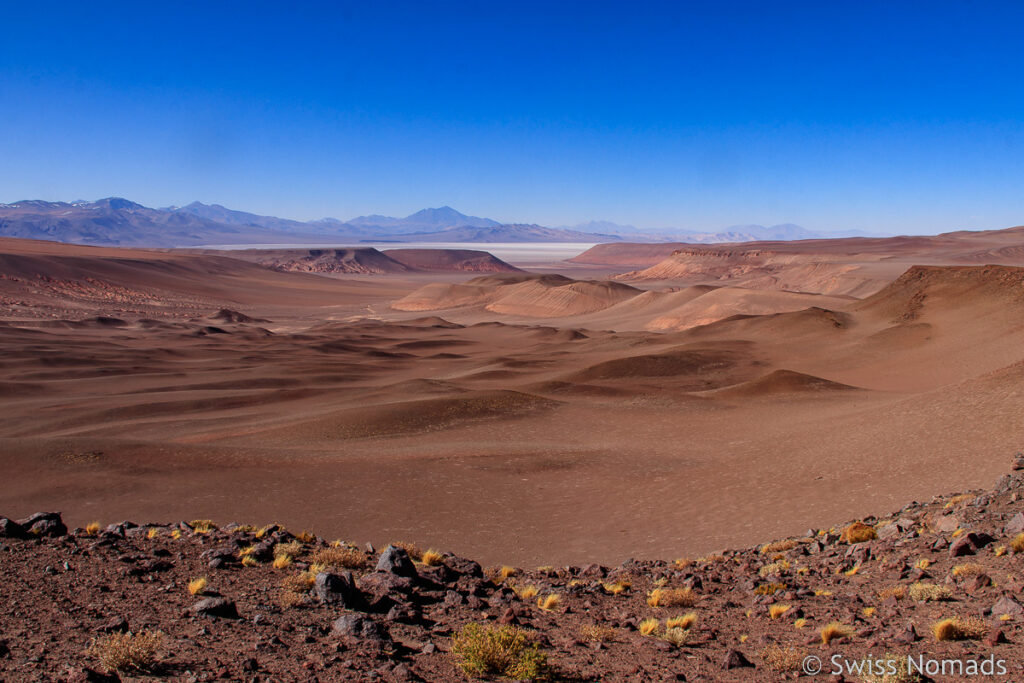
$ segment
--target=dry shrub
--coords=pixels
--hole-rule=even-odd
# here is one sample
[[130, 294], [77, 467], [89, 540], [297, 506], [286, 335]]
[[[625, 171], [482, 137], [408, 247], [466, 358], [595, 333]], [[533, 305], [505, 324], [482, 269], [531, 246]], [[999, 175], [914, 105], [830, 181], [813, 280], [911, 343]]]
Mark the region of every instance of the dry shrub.
[[207, 534], [217, 529], [212, 520], [206, 519], [198, 519], [190, 521], [188, 526], [192, 527], [193, 532], [199, 534]]
[[279, 543], [274, 546], [273, 555], [277, 557], [285, 556], [294, 559], [302, 553], [304, 549], [303, 545], [296, 541], [288, 543]]
[[84, 529], [85, 533], [90, 536], [96, 536], [99, 532], [101, 527], [99, 522], [95, 521], [86, 525]]
[[690, 636], [690, 631], [679, 627], [667, 628], [660, 638], [678, 647], [680, 647], [688, 641]]
[[845, 528], [840, 536], [840, 540], [848, 544], [853, 544], [865, 542], [877, 538], [877, 533], [874, 527], [859, 521], [853, 523]]
[[579, 634], [584, 641], [601, 642], [608, 642], [614, 640], [616, 632], [614, 628], [597, 624], [585, 624], [580, 627]]
[[963, 578], [974, 576], [984, 573], [984, 567], [976, 563], [964, 563], [953, 567], [952, 574], [954, 577]]
[[760, 549], [760, 554], [773, 554], [787, 551], [797, 546], [798, 542], [796, 540], [788, 539], [773, 542], [763, 545]]
[[146, 535], [147, 539], [151, 540], [157, 537], [159, 533], [159, 529], [155, 527], [150, 527], [147, 531]]
[[823, 645], [829, 645], [832, 640], [839, 638], [851, 638], [855, 631], [850, 627], [837, 622], [831, 622], [821, 629], [820, 635]]
[[782, 616], [791, 609], [791, 605], [785, 604], [777, 603], [769, 606], [769, 615], [772, 620], [774, 620]]
[[301, 572], [301, 573], [288, 576], [282, 580], [282, 586], [285, 590], [289, 590], [295, 592], [304, 593], [309, 591], [315, 583], [316, 575], [310, 572]]
[[201, 577], [191, 580], [188, 584], [187, 589], [190, 595], [196, 595], [202, 593], [208, 585], [208, 581], [205, 577]]
[[247, 567], [253, 567], [258, 566], [259, 562], [255, 558], [250, 555], [245, 555], [247, 556], [242, 557], [241, 564]]
[[784, 590], [787, 588], [786, 584], [780, 583], [765, 583], [767, 584], [762, 584], [756, 587], [754, 591], [755, 595], [771, 595]]
[[339, 569], [359, 569], [365, 567], [367, 563], [367, 557], [362, 551], [349, 547], [328, 547], [319, 549], [312, 554], [311, 559], [312, 564]]
[[130, 670], [148, 670], [155, 664], [157, 654], [162, 644], [163, 636], [160, 632], [143, 631], [136, 634], [128, 633], [112, 633], [96, 639], [91, 648], [92, 654], [97, 657], [102, 667], [109, 673]]
[[291, 556], [282, 554], [275, 557], [272, 564], [275, 569], [285, 569], [290, 567], [293, 561]]
[[486, 626], [471, 622], [452, 636], [452, 652], [463, 672], [472, 677], [502, 676], [513, 679], [540, 679], [548, 670], [546, 656], [528, 632], [515, 626]]
[[909, 598], [914, 601], [921, 602], [943, 601], [951, 599], [952, 595], [950, 587], [917, 582], [911, 585], [908, 591]]
[[791, 567], [791, 564], [787, 560], [783, 559], [761, 567], [758, 574], [763, 578], [765, 577], [781, 575]]
[[883, 601], [890, 597], [893, 597], [898, 600], [902, 599], [906, 597], [907, 591], [906, 587], [901, 585], [895, 585], [881, 590], [877, 593], [879, 600]]
[[804, 657], [803, 653], [796, 649], [791, 647], [781, 647], [773, 643], [761, 651], [761, 657], [764, 662], [766, 667], [771, 671], [777, 673], [786, 673], [790, 672], [801, 671]]
[[311, 532], [307, 530], [303, 530], [303, 531], [296, 535], [295, 538], [302, 543], [312, 543], [316, 541], [316, 536]]
[[937, 641], [962, 640], [977, 640], [983, 638], [988, 632], [989, 628], [984, 621], [976, 617], [955, 617], [936, 622], [933, 626], [933, 633]]
[[308, 596], [304, 593], [300, 593], [289, 590], [284, 590], [279, 594], [278, 603], [283, 609], [289, 609], [299, 607], [305, 605], [308, 601]]
[[693, 607], [697, 601], [697, 594], [690, 588], [657, 588], [649, 593], [647, 600], [648, 604], [653, 607]]

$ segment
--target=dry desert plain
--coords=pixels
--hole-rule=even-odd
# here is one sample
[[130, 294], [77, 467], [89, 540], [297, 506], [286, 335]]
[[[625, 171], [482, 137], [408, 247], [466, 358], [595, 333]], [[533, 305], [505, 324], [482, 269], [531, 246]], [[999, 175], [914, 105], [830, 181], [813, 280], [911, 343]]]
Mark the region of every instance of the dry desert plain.
[[61, 510], [67, 523], [206, 519], [311, 530], [324, 537], [379, 544], [400, 539], [451, 551], [489, 564], [554, 565], [693, 556], [879, 513], [944, 492], [991, 484], [1024, 438], [1024, 227], [998, 231], [919, 237], [714, 245], [600, 245], [566, 262], [508, 264], [482, 252], [409, 249], [182, 251], [105, 248], [0, 239], [0, 512], [13, 518], [42, 510]]

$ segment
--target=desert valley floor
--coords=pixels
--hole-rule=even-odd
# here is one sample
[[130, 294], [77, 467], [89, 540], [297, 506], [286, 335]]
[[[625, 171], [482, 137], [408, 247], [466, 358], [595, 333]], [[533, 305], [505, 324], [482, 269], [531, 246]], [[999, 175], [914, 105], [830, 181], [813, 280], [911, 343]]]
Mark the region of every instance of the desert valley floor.
[[0, 242], [0, 499], [9, 517], [58, 508], [68, 523], [196, 519], [282, 526], [361, 543], [405, 540], [493, 563], [538, 566], [694, 555], [752, 543], [891, 509], [944, 492], [991, 484], [1024, 437], [1024, 228], [926, 237], [716, 245], [601, 245], [567, 262], [510, 265], [480, 252], [354, 249], [216, 252], [97, 248], [18, 240]]

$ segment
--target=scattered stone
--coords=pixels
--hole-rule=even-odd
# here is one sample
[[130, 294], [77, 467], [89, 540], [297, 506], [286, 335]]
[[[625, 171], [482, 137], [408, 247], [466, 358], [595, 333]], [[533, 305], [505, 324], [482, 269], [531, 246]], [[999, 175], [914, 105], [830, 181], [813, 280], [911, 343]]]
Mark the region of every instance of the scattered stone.
[[338, 635], [362, 640], [383, 641], [390, 639], [386, 630], [382, 625], [366, 616], [355, 614], [344, 614], [333, 623], [332, 631]]
[[385, 572], [399, 576], [412, 578], [418, 576], [415, 567], [406, 550], [393, 546], [388, 546], [381, 555], [376, 566], [376, 570], [380, 572]]
[[44, 537], [57, 537], [66, 535], [68, 530], [63, 521], [59, 512], [40, 512], [34, 514], [27, 518], [17, 521], [17, 525], [21, 527], [31, 536]]
[[722, 662], [722, 669], [729, 670], [740, 668], [752, 667], [754, 666], [746, 657], [743, 653], [735, 649], [731, 649], [726, 652]]

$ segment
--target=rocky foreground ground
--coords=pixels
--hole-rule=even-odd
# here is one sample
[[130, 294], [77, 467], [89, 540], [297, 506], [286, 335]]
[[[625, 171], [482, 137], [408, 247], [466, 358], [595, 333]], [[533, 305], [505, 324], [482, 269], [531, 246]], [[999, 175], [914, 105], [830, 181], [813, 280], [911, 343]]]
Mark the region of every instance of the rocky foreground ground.
[[[68, 531], [58, 513], [40, 513], [23, 520], [0, 519], [0, 679], [5, 681], [204, 680], [275, 681], [452, 681], [503, 677], [582, 681], [769, 681], [799, 678], [807, 656], [819, 658], [822, 680], [841, 681], [986, 680], [1024, 679], [1024, 499], [1024, 475], [1016, 469], [988, 490], [938, 497], [927, 503], [914, 503], [883, 519], [870, 518], [753, 548], [673, 561], [628, 561], [616, 567], [485, 568], [468, 559], [398, 543], [379, 552], [272, 526], [217, 525], [203, 520], [173, 524], [115, 524]], [[931, 671], [906, 671], [908, 654]]]

